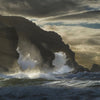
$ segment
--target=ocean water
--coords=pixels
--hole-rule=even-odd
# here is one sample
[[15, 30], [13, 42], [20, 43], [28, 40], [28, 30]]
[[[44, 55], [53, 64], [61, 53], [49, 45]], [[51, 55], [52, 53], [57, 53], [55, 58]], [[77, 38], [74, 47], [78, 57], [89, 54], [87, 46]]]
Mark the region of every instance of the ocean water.
[[96, 73], [97, 72], [81, 72], [74, 74], [70, 72], [73, 70], [70, 66], [65, 65], [66, 59], [66, 57], [64, 53], [60, 52], [59, 53], [55, 53], [55, 60], [53, 61], [53, 65], [55, 65], [55, 68], [51, 70], [48, 69], [43, 71], [44, 70], [40, 71], [42, 70], [36, 68], [38, 64], [38, 59], [33, 60], [30, 56], [32, 54], [29, 54], [29, 53], [24, 56], [22, 55], [20, 56], [18, 62], [21, 66], [22, 70], [18, 71], [20, 72], [5, 74], [0, 74], [0, 100], [100, 100], [100, 72]]

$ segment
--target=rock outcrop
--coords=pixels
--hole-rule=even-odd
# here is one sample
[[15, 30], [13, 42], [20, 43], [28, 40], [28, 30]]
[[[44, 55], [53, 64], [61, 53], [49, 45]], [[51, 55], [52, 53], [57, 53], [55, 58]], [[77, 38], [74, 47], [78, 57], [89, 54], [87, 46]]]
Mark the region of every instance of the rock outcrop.
[[[49, 32], [43, 30], [35, 24], [30, 21], [26, 19], [21, 17], [9, 16], [0, 16], [0, 23], [2, 23], [2, 25], [0, 26], [6, 25], [3, 30], [1, 27], [0, 32], [0, 43], [5, 43], [4, 44], [5, 46], [0, 48], [0, 53], [2, 53], [0, 57], [0, 67], [4, 66], [8, 66], [8, 67], [12, 66], [14, 62], [18, 59], [18, 55], [16, 51], [17, 47], [20, 47], [20, 50], [23, 50], [21, 43], [27, 40], [32, 44], [33, 44], [38, 48], [40, 52], [44, 62], [49, 64], [51, 67], [55, 67], [52, 64], [52, 62], [55, 57], [54, 52], [58, 52], [61, 51], [66, 53], [68, 60], [67, 62], [66, 62], [69, 66], [74, 67], [76, 72], [79, 71], [81, 71], [88, 70], [79, 65], [78, 64], [75, 60], [75, 53], [70, 49], [69, 45], [64, 43], [62, 40], [62, 39], [57, 33], [49, 31]], [[8, 62], [8, 64], [4, 64], [2, 61], [2, 60], [5, 55], [4, 61]], [[4, 34], [2, 34], [2, 31], [4, 31]], [[6, 54], [8, 55], [10, 56], [6, 56]], [[6, 51], [3, 53], [1, 52]], [[3, 39], [5, 40], [2, 40]], [[0, 44], [1, 45], [3, 44]], [[10, 60], [12, 61], [9, 61]]]
[[100, 65], [96, 64], [93, 64], [91, 70], [89, 71], [94, 72], [100, 72]]

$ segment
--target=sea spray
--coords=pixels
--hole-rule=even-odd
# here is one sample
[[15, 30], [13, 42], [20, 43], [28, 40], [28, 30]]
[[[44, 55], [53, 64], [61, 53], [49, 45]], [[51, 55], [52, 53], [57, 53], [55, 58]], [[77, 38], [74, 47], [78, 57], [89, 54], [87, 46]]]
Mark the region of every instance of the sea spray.
[[65, 58], [67, 58], [65, 53], [61, 52], [56, 52], [55, 55], [55, 59], [53, 61], [53, 65], [55, 66], [54, 73], [57, 74], [62, 74], [67, 73], [72, 71], [74, 69], [71, 68], [67, 65], [66, 64], [67, 59]]
[[35, 58], [31, 56], [29, 52], [27, 54], [25, 53], [27, 55], [22, 55], [18, 48], [17, 50], [20, 55], [18, 61], [19, 64], [21, 68], [22, 69], [18, 71], [20, 72], [12, 73], [14, 74], [3, 75], [3, 79], [4, 77], [9, 78], [21, 78], [19, 79], [24, 78], [34, 79], [38, 78], [51, 79], [57, 79], [56, 75], [65, 74], [65, 73], [69, 74], [67, 73], [73, 70], [73, 69], [66, 65], [66, 57], [65, 53], [61, 52], [56, 52], [55, 55], [55, 59], [53, 60], [53, 64], [55, 67], [51, 70], [48, 69], [47, 71], [40, 70], [40, 68], [38, 60], [34, 59], [31, 58]]
[[[24, 41], [25, 42], [21, 41], [20, 42], [19, 45], [17, 49], [18, 54], [19, 52], [19, 56], [18, 63], [20, 68], [19, 71], [18, 71], [15, 73], [10, 73], [5, 75], [1, 75], [4, 79], [4, 77], [9, 78], [29, 78], [33, 79], [38, 78], [55, 79], [56, 79], [55, 75], [58, 74], [58, 75], [60, 74], [64, 74], [69, 72], [73, 70], [73, 69], [66, 65], [66, 60], [67, 62], [66, 55], [66, 54], [62, 52], [55, 52], [55, 58], [52, 63], [54, 66], [54, 68], [51, 68], [51, 66], [47, 65], [49, 67], [45, 67], [46, 64], [43, 61], [43, 57], [42, 59], [39, 49], [34, 45], [30, 45], [32, 44], [28, 41], [25, 41], [28, 39], [24, 39]], [[21, 39], [22, 41], [23, 39]]]
[[40, 67], [43, 61], [42, 62], [42, 58], [39, 50], [35, 45], [31, 45], [31, 44], [28, 40], [27, 42], [27, 38], [26, 41], [24, 38], [25, 42], [21, 41], [23, 42], [20, 41], [19, 45], [20, 44], [18, 48], [17, 47], [17, 51], [19, 54], [19, 55], [18, 63], [23, 71], [24, 70], [30, 69], [30, 70], [36, 67]]

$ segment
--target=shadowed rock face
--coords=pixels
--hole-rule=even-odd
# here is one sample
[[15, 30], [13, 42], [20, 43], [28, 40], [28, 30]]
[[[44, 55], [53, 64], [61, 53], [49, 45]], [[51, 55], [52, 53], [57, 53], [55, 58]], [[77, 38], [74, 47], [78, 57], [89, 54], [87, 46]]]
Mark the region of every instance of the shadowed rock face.
[[8, 67], [9, 68], [12, 68], [9, 70], [11, 70], [15, 67], [17, 67], [17, 64], [18, 54], [16, 50], [18, 43], [18, 37], [15, 29], [11, 27], [9, 27], [0, 23], [0, 72], [5, 71], [9, 71]]
[[[21, 42], [25, 42], [23, 41], [27, 40], [32, 44], [33, 44], [38, 48], [40, 52], [44, 62], [49, 64], [53, 68], [52, 61], [55, 57], [54, 52], [57, 52], [62, 51], [66, 53], [68, 59], [69, 59], [66, 63], [70, 66], [75, 68], [77, 72], [77, 70], [83, 71], [85, 70], [82, 66], [78, 65], [76, 61], [75, 60], [75, 53], [70, 49], [68, 44], [65, 44], [62, 40], [62, 39], [57, 33], [53, 32], [48, 32], [41, 29], [33, 23], [24, 18], [20, 17], [13, 17], [15, 16], [10, 17], [4, 16], [0, 16], [0, 23], [4, 23], [0, 26], [2, 26], [4, 27], [0, 30], [0, 43], [1, 43], [2, 43], [2, 39], [4, 39], [3, 41], [6, 46], [0, 48], [0, 54], [4, 50], [6, 51], [3, 53], [2, 53], [2, 57], [0, 59], [2, 59], [4, 55], [6, 57], [3, 59], [9, 59], [11, 60], [11, 64], [9, 60], [8, 63], [10, 63], [8, 67], [12, 66], [14, 62], [14, 61], [18, 59], [18, 55], [16, 51], [16, 48], [19, 47], [23, 52], [23, 47], [21, 47]], [[1, 68], [2, 66], [6, 66], [9, 64], [5, 64], [1, 62]], [[6, 54], [8, 54], [11, 56], [6, 56]], [[4, 34], [2, 34], [2, 31], [4, 31]], [[9, 50], [6, 50], [4, 49], [8, 49]], [[4, 26], [3, 25], [7, 25], [5, 26]], [[18, 46], [17, 44], [18, 41]], [[8, 43], [10, 44], [7, 44]], [[0, 45], [3, 45], [1, 44]], [[13, 58], [15, 59], [12, 59]]]

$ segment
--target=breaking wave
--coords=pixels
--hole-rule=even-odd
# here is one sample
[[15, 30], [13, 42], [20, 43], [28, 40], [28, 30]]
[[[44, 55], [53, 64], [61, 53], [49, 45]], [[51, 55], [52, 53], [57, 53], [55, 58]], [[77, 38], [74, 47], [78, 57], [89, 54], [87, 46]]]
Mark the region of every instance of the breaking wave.
[[[66, 54], [62, 52], [55, 52], [55, 58], [52, 63], [55, 67], [54, 68], [50, 68], [50, 66], [44, 63], [43, 64], [42, 58], [39, 51], [38, 50], [34, 45], [30, 47], [30, 43], [28, 44], [29, 48], [23, 50], [23, 49], [19, 47], [18, 46], [17, 51], [19, 54], [18, 65], [19, 63], [20, 69], [16, 73], [0, 74], [0, 87], [1, 85], [0, 92], [0, 100], [14, 100], [12, 99], [21, 100], [32, 100], [34, 97], [34, 100], [100, 100], [100, 73], [92, 72], [80, 72], [75, 74], [71, 73], [74, 69], [67, 65], [66, 64]], [[21, 47], [25, 47], [22, 43]]]
[[[2, 73], [0, 76], [4, 78], [28, 78], [32, 79], [41, 78], [52, 79], [56, 79], [56, 75], [68, 73], [72, 71], [73, 69], [66, 65], [66, 57], [65, 53], [61, 52], [56, 52], [55, 54], [55, 58], [52, 63], [53, 63], [53, 64], [55, 67], [51, 69], [47, 68], [44, 69], [44, 66], [42, 70], [41, 67], [42, 69], [41, 64], [40, 62], [42, 62], [41, 58], [39, 56], [40, 56], [38, 52], [38, 54], [37, 53], [36, 54], [37, 50], [36, 51], [35, 53], [35, 48], [34, 50], [34, 54], [31, 54], [31, 51], [30, 53], [24, 52], [26, 53], [21, 53], [21, 52], [18, 47], [17, 50], [20, 55], [18, 61], [19, 66], [20, 64], [20, 70], [18, 72], [9, 74], [2, 75]], [[38, 57], [36, 56], [38, 55]], [[45, 65], [44, 63], [43, 65]], [[33, 55], [35, 56], [32, 56]]]
[[[53, 61], [53, 65], [56, 66], [52, 69], [41, 70], [41, 67], [38, 67], [41, 65], [38, 59], [34, 59], [32, 58], [30, 53], [26, 53], [22, 54], [19, 50], [20, 55], [18, 61], [19, 64], [21, 68], [18, 72], [11, 74], [0, 74], [0, 82], [1, 86], [0, 93], [0, 99], [3, 100], [14, 100], [12, 99], [21, 100], [32, 100], [34, 97], [34, 100], [100, 100], [100, 73], [92, 72], [80, 72], [76, 74], [70, 73], [73, 69], [66, 65], [66, 55], [62, 52], [56, 52], [55, 54], [55, 58]], [[34, 55], [35, 57], [35, 54]]]

